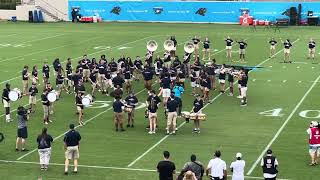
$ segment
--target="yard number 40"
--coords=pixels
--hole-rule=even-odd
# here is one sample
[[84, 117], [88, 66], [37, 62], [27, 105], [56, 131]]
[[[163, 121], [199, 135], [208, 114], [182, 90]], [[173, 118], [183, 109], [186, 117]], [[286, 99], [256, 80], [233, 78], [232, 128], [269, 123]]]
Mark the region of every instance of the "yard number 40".
[[[299, 111], [299, 116], [305, 118], [316, 119], [320, 118], [320, 110], [304, 110], [300, 112]], [[280, 112], [284, 109], [280, 108], [276, 108], [276, 109], [269, 110], [261, 112], [258, 114], [263, 115], [269, 117], [280, 117], [284, 115]]]

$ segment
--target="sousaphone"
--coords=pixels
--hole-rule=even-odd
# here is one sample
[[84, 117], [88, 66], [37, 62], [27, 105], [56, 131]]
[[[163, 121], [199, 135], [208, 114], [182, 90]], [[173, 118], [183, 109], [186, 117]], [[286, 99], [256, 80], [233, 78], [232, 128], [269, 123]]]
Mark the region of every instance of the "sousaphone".
[[148, 40], [147, 46], [147, 50], [151, 52], [153, 52], [157, 50], [158, 46], [157, 42], [154, 40], [150, 40], [149, 42]]
[[184, 46], [185, 53], [186, 52], [190, 54], [194, 52], [195, 48], [194, 43], [192, 42], [186, 42]]
[[174, 48], [174, 42], [171, 40], [166, 40], [164, 43], [164, 49], [169, 52], [173, 50]]

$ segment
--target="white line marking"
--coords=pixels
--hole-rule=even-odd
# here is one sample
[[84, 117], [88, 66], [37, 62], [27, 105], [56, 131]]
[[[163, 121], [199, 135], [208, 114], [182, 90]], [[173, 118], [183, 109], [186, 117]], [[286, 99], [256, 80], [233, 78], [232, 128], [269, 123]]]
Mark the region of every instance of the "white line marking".
[[[104, 166], [88, 165], [81, 165], [81, 164], [77, 166], [80, 167], [96, 169], [105, 169], [120, 170], [131, 171], [148, 172], [157, 172], [157, 170], [153, 169], [143, 169], [119, 167], [108, 166]], [[9, 163], [26, 164], [30, 164], [39, 165], [39, 162], [20, 161], [14, 161], [4, 160], [0, 160], [0, 162], [5, 163]], [[250, 179], [264, 179], [263, 177], [245, 176], [245, 178]], [[51, 163], [48, 165], [55, 166], [65, 166], [64, 164], [58, 163]], [[288, 179], [278, 179], [281, 180], [290, 180]], [[231, 177], [233, 175], [228, 175], [228, 177]], [[178, 174], [181, 172], [175, 172]], [[74, 166], [72, 165], [71, 165], [69, 166]]]
[[299, 67], [301, 66], [297, 66], [297, 69], [301, 68]]
[[315, 67], [312, 67], [313, 70]]
[[255, 79], [251, 80], [254, 82], [257, 80]]
[[270, 78], [268, 81], [267, 79], [267, 82], [271, 82]]
[[251, 175], [251, 174], [258, 164], [263, 157], [265, 153], [271, 146], [278, 137], [283, 130], [286, 126], [287, 124], [291, 119], [300, 106], [311, 91], [314, 87], [315, 86], [317, 81], [319, 81], [320, 77], [320, 74], [316, 79], [315, 81], [304, 95], [295, 107], [291, 113], [283, 124], [279, 129], [275, 135], [274, 136], [269, 143], [261, 153], [260, 155], [250, 169], [247, 174], [247, 175]]
[[284, 83], [288, 80], [284, 80], [282, 82]]
[[274, 66], [269, 66], [271, 68]]

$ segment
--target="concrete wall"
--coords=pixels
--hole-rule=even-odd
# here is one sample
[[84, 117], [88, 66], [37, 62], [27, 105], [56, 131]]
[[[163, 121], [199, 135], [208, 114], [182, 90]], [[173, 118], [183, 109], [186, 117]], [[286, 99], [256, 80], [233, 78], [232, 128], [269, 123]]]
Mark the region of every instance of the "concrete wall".
[[28, 21], [29, 19], [28, 11], [29, 13], [29, 11], [33, 11], [36, 10], [35, 5], [19, 5], [21, 6], [16, 6], [16, 12], [17, 20], [22, 21]]
[[59, 17], [59, 18], [65, 20], [63, 21], [68, 21], [68, 0], [35, 0], [35, 5], [38, 6], [39, 6], [45, 9], [51, 13]]
[[16, 16], [16, 10], [0, 10], [0, 19], [11, 19], [12, 16]]

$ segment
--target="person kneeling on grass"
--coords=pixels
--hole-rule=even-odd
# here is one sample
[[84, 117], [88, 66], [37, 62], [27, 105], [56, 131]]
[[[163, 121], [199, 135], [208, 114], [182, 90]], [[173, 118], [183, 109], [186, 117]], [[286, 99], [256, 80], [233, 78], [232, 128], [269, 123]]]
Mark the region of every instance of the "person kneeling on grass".
[[38, 151], [40, 159], [40, 166], [41, 170], [48, 170], [48, 167], [51, 155], [51, 144], [53, 141], [53, 139], [51, 135], [47, 134], [47, 128], [43, 128], [42, 132], [37, 138], [38, 147]]
[[25, 149], [25, 143], [28, 136], [27, 127], [28, 116], [28, 112], [23, 106], [19, 106], [17, 110], [18, 118], [18, 128], [17, 132], [16, 147], [16, 151], [20, 151], [19, 150], [21, 147], [21, 151], [27, 151], [29, 150]]
[[64, 139], [65, 158], [65, 169], [64, 174], [67, 175], [68, 175], [69, 162], [70, 160], [74, 160], [74, 171], [72, 172], [77, 173], [78, 171], [77, 167], [78, 168], [79, 150], [79, 146], [81, 138], [80, 134], [75, 129], [74, 123], [69, 125], [70, 130], [66, 133]]

